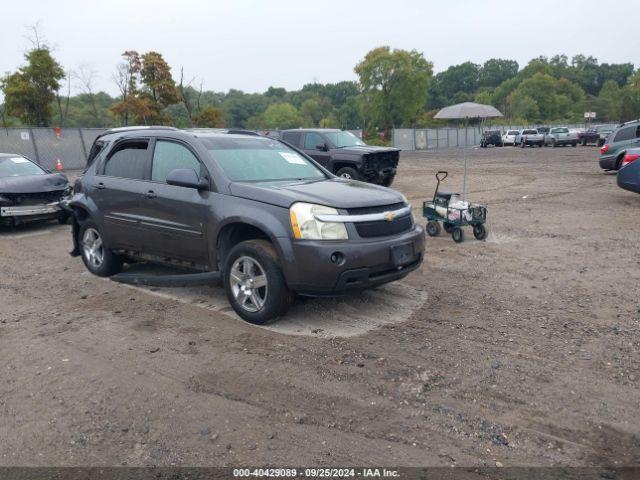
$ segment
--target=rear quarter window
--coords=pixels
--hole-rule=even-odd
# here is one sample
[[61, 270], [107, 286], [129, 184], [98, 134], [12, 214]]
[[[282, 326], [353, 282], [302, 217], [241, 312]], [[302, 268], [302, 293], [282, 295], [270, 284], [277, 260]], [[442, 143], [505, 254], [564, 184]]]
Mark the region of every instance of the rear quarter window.
[[288, 143], [297, 147], [301, 147], [302, 132], [283, 132], [282, 135], [282, 140], [283, 140]]
[[634, 126], [630, 127], [626, 127], [619, 130], [615, 135], [613, 142], [627, 141], [633, 139], [635, 136], [636, 128], [637, 127]]

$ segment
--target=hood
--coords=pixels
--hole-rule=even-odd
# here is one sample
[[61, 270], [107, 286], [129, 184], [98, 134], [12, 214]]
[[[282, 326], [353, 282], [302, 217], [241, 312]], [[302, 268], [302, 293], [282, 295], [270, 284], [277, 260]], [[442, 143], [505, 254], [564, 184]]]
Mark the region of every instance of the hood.
[[404, 201], [401, 194], [389, 188], [356, 181], [337, 178], [327, 180], [315, 181], [258, 183], [232, 183], [229, 188], [234, 196], [244, 198], [288, 208], [295, 202], [302, 202], [313, 203], [343, 209], [387, 205]]
[[23, 194], [30, 193], [38, 193], [64, 190], [68, 185], [68, 181], [66, 175], [56, 173], [54, 174], [30, 175], [26, 176], [6, 177], [0, 177], [0, 194], [7, 193], [19, 193]]
[[333, 151], [348, 154], [353, 154], [360, 155], [372, 153], [391, 152], [398, 152], [401, 150], [396, 148], [390, 147], [377, 146], [367, 145], [360, 146], [346, 147], [333, 149]]

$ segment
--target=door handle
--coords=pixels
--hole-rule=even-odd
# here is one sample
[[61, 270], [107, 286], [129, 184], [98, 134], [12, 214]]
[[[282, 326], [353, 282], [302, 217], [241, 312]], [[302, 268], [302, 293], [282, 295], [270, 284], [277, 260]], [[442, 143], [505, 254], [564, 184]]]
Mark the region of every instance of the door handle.
[[145, 196], [146, 198], [151, 199], [156, 198], [157, 196], [154, 191], [151, 190], [147, 192], [146, 191]]
[[99, 182], [96, 187], [98, 189], [105, 189], [106, 187], [104, 183], [103, 182]]

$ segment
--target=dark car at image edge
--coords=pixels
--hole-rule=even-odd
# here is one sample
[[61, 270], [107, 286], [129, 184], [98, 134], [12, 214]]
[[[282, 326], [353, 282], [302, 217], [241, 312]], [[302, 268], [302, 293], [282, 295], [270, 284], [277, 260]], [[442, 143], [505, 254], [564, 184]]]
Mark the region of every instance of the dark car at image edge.
[[631, 191], [636, 193], [640, 193], [640, 148], [635, 148], [626, 150], [621, 166], [617, 174], [617, 182], [618, 186], [626, 190]]
[[110, 132], [96, 139], [90, 154], [90, 164], [83, 176], [76, 181], [70, 205], [74, 212], [73, 227], [74, 255], [80, 255], [88, 269], [96, 275], [111, 276], [121, 271], [124, 263], [141, 260], [183, 266], [191, 271], [212, 273], [221, 277], [229, 303], [243, 319], [253, 323], [263, 323], [284, 314], [296, 295], [333, 296], [401, 279], [423, 262], [424, 230], [414, 221], [410, 206], [401, 194], [388, 188], [333, 176], [302, 151], [276, 139], [254, 135], [219, 132], [196, 132], [152, 128]]
[[24, 156], [18, 154], [0, 153], [0, 225], [16, 226], [28, 222], [56, 219], [61, 223], [67, 223], [69, 214], [62, 206], [61, 202], [64, 196], [69, 193], [69, 186], [67, 178], [64, 174], [50, 172]]

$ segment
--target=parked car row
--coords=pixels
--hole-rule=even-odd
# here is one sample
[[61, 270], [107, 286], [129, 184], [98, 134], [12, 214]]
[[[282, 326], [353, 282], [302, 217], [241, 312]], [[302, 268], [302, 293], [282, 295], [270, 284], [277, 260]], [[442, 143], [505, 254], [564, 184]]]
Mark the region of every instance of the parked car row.
[[522, 147], [529, 146], [547, 146], [554, 147], [571, 145], [571, 146], [595, 144], [601, 146], [605, 144], [607, 138], [612, 131], [611, 127], [607, 125], [600, 125], [587, 129], [579, 128], [557, 127], [542, 127], [522, 129], [509, 129], [504, 131], [498, 130], [488, 130], [484, 131], [480, 140], [480, 146], [484, 148], [491, 146], [495, 146], [500, 147], [509, 145]]

